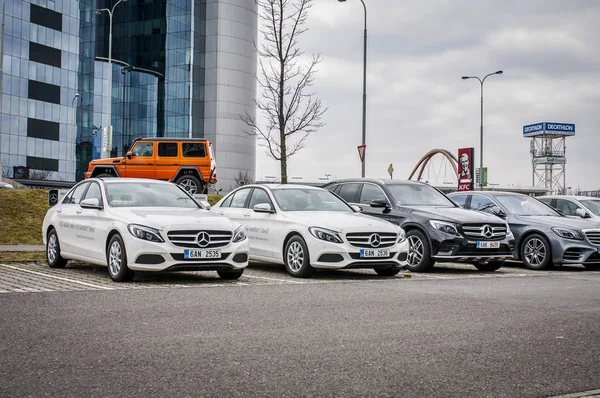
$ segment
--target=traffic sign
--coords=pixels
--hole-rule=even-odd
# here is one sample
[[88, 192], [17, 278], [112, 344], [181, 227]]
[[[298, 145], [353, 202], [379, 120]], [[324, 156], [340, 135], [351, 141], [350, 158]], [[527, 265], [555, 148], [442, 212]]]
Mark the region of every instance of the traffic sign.
[[366, 145], [360, 145], [356, 148], [358, 148], [359, 157], [362, 163], [364, 161], [364, 157], [366, 148]]
[[390, 178], [393, 178], [393, 173], [394, 169], [392, 164], [390, 164], [388, 168], [388, 172], [390, 176]]

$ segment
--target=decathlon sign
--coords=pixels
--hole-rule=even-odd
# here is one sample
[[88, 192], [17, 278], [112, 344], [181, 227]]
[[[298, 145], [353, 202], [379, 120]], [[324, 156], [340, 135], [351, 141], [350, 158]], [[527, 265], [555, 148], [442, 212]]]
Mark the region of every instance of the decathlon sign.
[[539, 123], [523, 126], [523, 136], [530, 137], [530, 136], [547, 135], [557, 135], [561, 136], [566, 135], [575, 135], [575, 124], [571, 124], [550, 122], [541, 122]]

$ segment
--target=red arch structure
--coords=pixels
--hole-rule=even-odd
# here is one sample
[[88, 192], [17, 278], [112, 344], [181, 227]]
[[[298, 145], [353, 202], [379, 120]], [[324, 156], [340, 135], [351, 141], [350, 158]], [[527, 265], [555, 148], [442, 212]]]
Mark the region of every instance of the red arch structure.
[[433, 156], [439, 154], [446, 157], [452, 166], [452, 168], [458, 179], [458, 161], [456, 157], [450, 152], [446, 150], [442, 149], [433, 149], [428, 152], [419, 160], [414, 168], [410, 174], [409, 179], [410, 181], [418, 170], [417, 180], [421, 180], [425, 168]]

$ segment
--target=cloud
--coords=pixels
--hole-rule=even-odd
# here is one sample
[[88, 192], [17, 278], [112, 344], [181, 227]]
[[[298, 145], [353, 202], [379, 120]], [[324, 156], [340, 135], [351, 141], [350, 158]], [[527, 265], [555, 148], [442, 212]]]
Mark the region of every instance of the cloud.
[[[484, 85], [484, 163], [489, 169], [491, 183], [527, 186], [532, 184], [530, 140], [522, 137], [522, 125], [543, 121], [576, 123], [577, 136], [567, 138], [567, 186], [594, 189], [600, 188], [599, 158], [600, 92], [600, 37], [597, 33], [597, 17], [600, 13], [600, 3], [593, 1], [566, 2], [562, 1], [407, 1], [399, 2], [368, 0], [367, 126], [367, 176], [386, 177], [389, 164], [394, 163], [394, 178], [406, 178], [422, 155], [434, 148], [444, 148], [455, 154], [460, 146], [474, 146], [479, 160], [480, 114], [480, 84], [475, 80], [461, 80], [462, 75], [482, 76], [502, 68], [505, 74], [488, 78]], [[290, 176], [301, 176], [306, 180], [315, 180], [326, 173], [339, 177], [360, 176], [360, 164], [356, 147], [361, 144], [363, 10], [359, 0], [349, 0], [344, 3], [319, 0], [311, 10], [308, 21], [309, 30], [300, 40], [302, 48], [307, 54], [319, 53], [325, 58], [317, 75], [314, 89], [329, 109], [325, 116], [326, 126], [308, 138], [306, 148], [292, 158], [288, 167]], [[263, 148], [257, 150], [257, 179], [267, 175], [279, 175], [279, 164], [265, 156]]]

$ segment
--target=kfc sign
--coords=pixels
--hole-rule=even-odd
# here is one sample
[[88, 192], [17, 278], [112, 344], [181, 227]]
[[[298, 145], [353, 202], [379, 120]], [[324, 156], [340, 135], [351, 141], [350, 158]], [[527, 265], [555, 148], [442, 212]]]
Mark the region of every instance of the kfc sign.
[[458, 152], [458, 191], [472, 191], [474, 188], [474, 164], [473, 162], [474, 148], [461, 148]]

